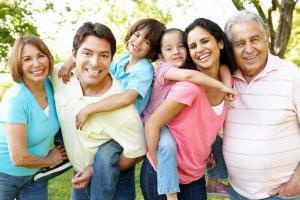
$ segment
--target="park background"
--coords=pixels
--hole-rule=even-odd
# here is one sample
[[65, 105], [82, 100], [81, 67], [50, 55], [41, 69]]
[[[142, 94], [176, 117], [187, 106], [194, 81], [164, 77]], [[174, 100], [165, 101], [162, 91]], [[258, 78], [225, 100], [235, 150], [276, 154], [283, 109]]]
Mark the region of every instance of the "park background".
[[[9, 51], [16, 38], [27, 33], [35, 34], [41, 37], [49, 47], [55, 58], [55, 63], [60, 63], [67, 57], [71, 55], [72, 43], [73, 37], [77, 28], [87, 21], [98, 22], [104, 23], [111, 28], [117, 39], [117, 51], [115, 58], [125, 53], [126, 51], [123, 39], [128, 29], [133, 23], [139, 19], [149, 17], [157, 19], [165, 23], [168, 29], [174, 27], [183, 29], [195, 19], [201, 17], [207, 18], [213, 20], [223, 28], [227, 19], [237, 10], [246, 9], [256, 12], [261, 16], [269, 27], [270, 33], [270, 51], [274, 54], [291, 61], [300, 67], [300, 3], [296, 0], [0, 0], [0, 101], [5, 92], [12, 84], [6, 63]], [[70, 198], [70, 190], [71, 186], [70, 181], [72, 174], [72, 170], [54, 179], [49, 182], [49, 200], [64, 200]], [[136, 168], [136, 176], [137, 200], [143, 199], [139, 186], [139, 177], [140, 163]], [[219, 200], [223, 198], [209, 197], [209, 199]]]

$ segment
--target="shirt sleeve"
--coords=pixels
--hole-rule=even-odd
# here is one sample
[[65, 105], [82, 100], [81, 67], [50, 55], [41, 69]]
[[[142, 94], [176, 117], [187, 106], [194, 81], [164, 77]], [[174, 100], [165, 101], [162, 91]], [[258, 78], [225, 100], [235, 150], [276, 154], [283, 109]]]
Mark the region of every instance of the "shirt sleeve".
[[162, 62], [160, 62], [157, 66], [156, 70], [155, 71], [155, 81], [156, 81], [161, 85], [169, 84], [169, 83], [173, 82], [173, 81], [165, 79], [165, 75], [168, 70], [174, 67], [174, 66], [168, 63]]
[[202, 91], [201, 90], [200, 86], [198, 86], [192, 83], [188, 82], [180, 81], [181, 82], [177, 82], [174, 86], [173, 85], [167, 97], [167, 99], [173, 100], [173, 101], [184, 104], [188, 106], [191, 106], [198, 93]]
[[293, 93], [293, 99], [295, 107], [298, 120], [299, 125], [300, 123], [300, 70], [297, 70], [297, 72], [295, 76], [294, 86]]
[[129, 76], [128, 79], [129, 81], [125, 89], [129, 89], [137, 91], [142, 98], [146, 98], [145, 97], [148, 91], [151, 87], [153, 78], [153, 68], [151, 64], [143, 62], [144, 63], [140, 63], [140, 66], [137, 66], [136, 70], [132, 71]]
[[6, 123], [21, 123], [26, 124], [27, 122], [27, 117], [26, 110], [24, 106], [18, 99], [14, 98], [10, 98], [3, 100], [3, 101], [1, 105], [1, 110], [0, 121]]

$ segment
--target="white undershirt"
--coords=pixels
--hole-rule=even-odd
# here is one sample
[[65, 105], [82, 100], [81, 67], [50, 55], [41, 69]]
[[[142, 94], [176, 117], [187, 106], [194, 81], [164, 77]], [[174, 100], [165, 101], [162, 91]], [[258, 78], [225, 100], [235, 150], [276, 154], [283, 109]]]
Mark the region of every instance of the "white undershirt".
[[49, 104], [43, 111], [46, 116], [49, 117]]
[[216, 115], [221, 115], [222, 112], [224, 107], [224, 101], [222, 101], [219, 105], [213, 106], [212, 107], [212, 108]]

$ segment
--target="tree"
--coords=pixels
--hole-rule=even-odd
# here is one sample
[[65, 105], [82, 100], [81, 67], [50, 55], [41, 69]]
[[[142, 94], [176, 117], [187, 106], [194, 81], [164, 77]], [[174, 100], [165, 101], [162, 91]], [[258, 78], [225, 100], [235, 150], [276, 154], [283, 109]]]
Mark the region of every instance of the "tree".
[[[265, 12], [262, 7], [261, 1], [257, 0], [232, 0], [233, 3], [238, 10], [242, 10], [245, 9], [245, 4], [250, 4], [254, 6], [259, 14], [263, 20], [268, 26], [270, 35], [270, 49], [271, 53], [280, 57], [284, 57], [287, 47], [288, 43], [291, 33], [293, 22], [293, 15], [296, 4], [299, 0], [271, 0], [271, 6]], [[275, 29], [275, 24], [277, 25]]]
[[48, 10], [52, 8], [51, 3], [45, 1], [42, 8], [37, 8], [33, 5], [32, 5], [31, 1], [21, 0], [16, 0], [8, 1], [0, 0], [0, 41], [1, 39], [0, 48], [0, 62], [6, 62], [9, 49], [13, 44], [16, 38], [22, 35], [29, 33], [33, 34], [38, 35], [37, 28], [34, 24], [35, 20], [33, 18], [33, 13]]

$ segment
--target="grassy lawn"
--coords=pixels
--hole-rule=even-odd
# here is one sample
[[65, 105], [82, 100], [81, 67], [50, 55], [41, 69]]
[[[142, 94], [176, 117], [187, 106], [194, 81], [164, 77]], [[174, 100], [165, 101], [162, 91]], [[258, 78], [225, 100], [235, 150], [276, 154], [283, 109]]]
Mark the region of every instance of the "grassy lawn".
[[[72, 174], [72, 170], [71, 170], [66, 173], [54, 179], [49, 182], [49, 200], [65, 200], [70, 199], [70, 194], [71, 186], [70, 181]], [[136, 178], [136, 200], [143, 200], [143, 197], [140, 189], [139, 178], [140, 165], [142, 164], [138, 164], [136, 168], [136, 174], [135, 172]], [[208, 199], [211, 200], [227, 200], [227, 198], [215, 197], [213, 197], [209, 196]]]

